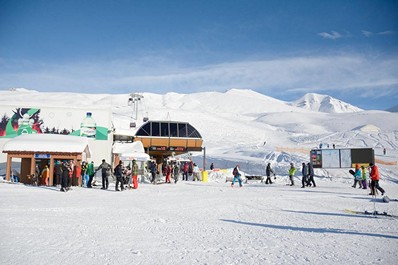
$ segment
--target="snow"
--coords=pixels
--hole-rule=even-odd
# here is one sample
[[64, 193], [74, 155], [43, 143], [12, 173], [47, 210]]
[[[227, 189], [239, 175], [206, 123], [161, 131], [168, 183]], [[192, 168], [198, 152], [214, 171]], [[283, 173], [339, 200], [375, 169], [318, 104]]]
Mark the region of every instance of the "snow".
[[[376, 217], [346, 213], [344, 209], [376, 211], [398, 215], [397, 195], [398, 191], [398, 113], [382, 111], [364, 111], [348, 108], [346, 103], [335, 100], [320, 101], [316, 108], [307, 109], [248, 90], [232, 89], [224, 93], [206, 92], [187, 94], [168, 93], [164, 95], [142, 92], [144, 97], [138, 108], [137, 129], [146, 114], [152, 120], [170, 120], [188, 122], [201, 133], [206, 148], [207, 168], [213, 161], [216, 168], [227, 169], [227, 175], [236, 164], [249, 175], [264, 175], [265, 163], [271, 163], [277, 174], [276, 184], [266, 185], [258, 181], [250, 181], [241, 188], [232, 188], [225, 181], [226, 175], [221, 172], [210, 174], [208, 183], [190, 181], [157, 185], [140, 183], [139, 189], [115, 193], [113, 182], [109, 191], [76, 187], [64, 194], [54, 188], [25, 186], [20, 184], [0, 183], [1, 212], [0, 217], [0, 264], [243, 264], [393, 264], [397, 263], [398, 237], [397, 218], [383, 216]], [[317, 187], [301, 189], [298, 177], [294, 187], [286, 186], [287, 171], [291, 162], [298, 166], [309, 161], [309, 150], [320, 145], [335, 144], [337, 148], [373, 147], [381, 175], [380, 183], [392, 200], [384, 204], [379, 196], [374, 200], [368, 195], [369, 191], [351, 188], [353, 180], [347, 169], [315, 169]], [[14, 91], [0, 91], [0, 105], [34, 106], [101, 107], [112, 107], [115, 131], [129, 130], [132, 108], [127, 105], [128, 94], [122, 95], [63, 93], [43, 93], [20, 89]], [[202, 166], [203, 157], [201, 153], [193, 153], [194, 162]], [[376, 126], [378, 130], [361, 130], [369, 125]], [[386, 155], [381, 151], [387, 149]]]
[[88, 140], [87, 138], [62, 135], [44, 134], [23, 134], [7, 141], [3, 147], [3, 151], [14, 151], [47, 152], [75, 153], [81, 153], [85, 152], [90, 158], [90, 149], [88, 145]]
[[[397, 202], [382, 203], [379, 195], [374, 202], [366, 191], [336, 182], [316, 179], [318, 187], [301, 189], [299, 185], [291, 187], [285, 185], [286, 179], [278, 176], [276, 184], [268, 185], [252, 180], [242, 188], [231, 188], [228, 182], [184, 182], [156, 185], [139, 183], [139, 189], [115, 192], [112, 184], [109, 191], [76, 187], [64, 194], [52, 188], [0, 183], [0, 224], [1, 228], [0, 264], [205, 264], [393, 264], [397, 261], [398, 237], [397, 219], [381, 216], [377, 217], [347, 213], [344, 209], [386, 212], [398, 215]], [[398, 194], [397, 185], [382, 183], [383, 187], [391, 194]]]
[[328, 113], [341, 113], [354, 112], [363, 111], [363, 110], [348, 103], [339, 100], [334, 98], [327, 95], [323, 95], [314, 93], [307, 93], [301, 98], [297, 100], [292, 102], [291, 105], [315, 111], [323, 112]]

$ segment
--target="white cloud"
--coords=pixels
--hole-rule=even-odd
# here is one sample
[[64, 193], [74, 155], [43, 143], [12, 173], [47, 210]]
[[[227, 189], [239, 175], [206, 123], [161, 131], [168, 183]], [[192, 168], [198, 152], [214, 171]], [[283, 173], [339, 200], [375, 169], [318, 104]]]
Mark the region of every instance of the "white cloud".
[[391, 30], [387, 31], [379, 32], [378, 35], [394, 35], [395, 33], [395, 31], [392, 31]]
[[335, 31], [331, 31], [331, 33], [324, 32], [318, 33], [318, 35], [325, 39], [331, 39], [333, 40], [338, 39], [343, 37], [340, 33]]
[[369, 31], [363, 30], [361, 31], [363, 35], [367, 37], [371, 37], [373, 34], [374, 33]]
[[[363, 95], [369, 93], [375, 96], [387, 93], [398, 87], [398, 78], [396, 74], [398, 67], [398, 57], [386, 59], [377, 59], [354, 55], [298, 57], [288, 57], [269, 60], [245, 61], [204, 66], [200, 67], [182, 67], [171, 61], [165, 60], [157, 60], [151, 64], [147, 59], [128, 61], [120, 61], [72, 64], [68, 65], [40, 65], [40, 70], [15, 69], [18, 64], [8, 67], [6, 71], [0, 71], [0, 88], [23, 87], [40, 91], [68, 91], [94, 93], [128, 93], [132, 91], [152, 92], [156, 93], [175, 92], [183, 93], [205, 91], [223, 91], [235, 87], [252, 89], [271, 96], [279, 96], [310, 92], [334, 91], [339, 92], [356, 91], [360, 90]], [[156, 68], [149, 66], [156, 64]], [[10, 72], [10, 67], [15, 70]]]

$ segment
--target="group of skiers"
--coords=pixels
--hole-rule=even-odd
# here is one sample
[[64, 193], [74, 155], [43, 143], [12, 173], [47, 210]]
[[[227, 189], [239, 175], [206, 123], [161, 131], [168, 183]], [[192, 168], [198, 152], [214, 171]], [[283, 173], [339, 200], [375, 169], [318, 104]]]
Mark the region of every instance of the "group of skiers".
[[[353, 171], [354, 180], [354, 184], [351, 186], [355, 189], [358, 183], [359, 188], [366, 189], [368, 188], [368, 171], [366, 167], [362, 165], [356, 164], [355, 167], [355, 171]], [[369, 164], [370, 172], [369, 174], [370, 178], [370, 184], [369, 182], [370, 191], [369, 195], [375, 195], [378, 189], [382, 193], [380, 194], [384, 196], [385, 190], [379, 186], [380, 175], [378, 169], [378, 167], [372, 163]]]

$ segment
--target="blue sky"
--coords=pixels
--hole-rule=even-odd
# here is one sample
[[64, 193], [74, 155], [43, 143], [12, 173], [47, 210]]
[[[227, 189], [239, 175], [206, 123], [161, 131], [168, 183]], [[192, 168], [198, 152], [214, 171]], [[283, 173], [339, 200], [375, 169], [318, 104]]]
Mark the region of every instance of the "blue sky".
[[337, 0], [331, 1], [295, 1], [179, 0], [170, 1], [88, 0], [0, 0], [0, 89], [20, 87], [42, 91], [66, 91], [91, 93], [170, 92], [187, 93], [205, 91], [224, 91], [231, 88], [251, 89], [273, 97], [287, 101], [294, 100], [309, 92], [327, 94], [365, 109], [384, 109], [398, 104], [398, 1]]

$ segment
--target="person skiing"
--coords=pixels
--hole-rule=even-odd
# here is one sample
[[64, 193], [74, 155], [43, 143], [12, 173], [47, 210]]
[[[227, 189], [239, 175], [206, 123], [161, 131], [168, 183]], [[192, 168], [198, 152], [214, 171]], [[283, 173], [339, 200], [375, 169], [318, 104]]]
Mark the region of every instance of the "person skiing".
[[193, 165], [193, 181], [197, 180], [200, 181], [200, 170], [198, 166], [197, 166], [195, 162]]
[[379, 186], [380, 175], [379, 174], [378, 167], [372, 163], [369, 164], [369, 165], [371, 169], [370, 173], [371, 183], [371, 193], [368, 194], [371, 195], [375, 195], [376, 190], [374, 189], [377, 188], [381, 193], [383, 197], [385, 190]]
[[297, 170], [294, 166], [293, 163], [290, 163], [289, 176], [289, 178], [291, 182], [290, 186], [294, 186], [294, 174], [295, 174]]
[[121, 191], [125, 190], [124, 189], [123, 174], [124, 169], [123, 168], [123, 162], [121, 161], [119, 161], [118, 165], [115, 167], [114, 172], [114, 173], [116, 177], [115, 191], [120, 191], [118, 187], [120, 183]]
[[302, 163], [302, 187], [300, 188], [305, 188], [307, 182], [308, 168], [305, 163]]
[[311, 184], [313, 187], [317, 187], [316, 186], [314, 179], [314, 169], [312, 164], [311, 163], [307, 163], [308, 172], [307, 179], [307, 186], [310, 186], [311, 188]]
[[266, 179], [265, 184], [271, 184], [273, 183], [271, 179], [271, 172], [274, 176], [275, 178], [275, 174], [271, 167], [271, 165], [272, 164], [268, 163], [266, 169]]
[[354, 176], [354, 183], [352, 187], [355, 188], [356, 188], [356, 184], [358, 183], [359, 184], [359, 188], [362, 188], [362, 172], [358, 163], [357, 165], [356, 163], [355, 168], [355, 172], [353, 176]]
[[241, 173], [239, 167], [239, 165], [235, 165], [237, 166], [233, 169], [233, 173], [232, 171], [234, 177], [232, 181], [231, 187], [234, 187], [234, 184], [236, 180], [239, 182], [239, 186], [242, 187]]
[[172, 169], [170, 165], [168, 164], [166, 164], [165, 171], [166, 176], [165, 181], [165, 183], [171, 183], [170, 177], [171, 175]]
[[97, 168], [96, 172], [100, 170], [101, 168], [102, 178], [102, 188], [103, 190], [108, 189], [109, 185], [109, 181], [108, 177], [110, 176], [111, 172], [111, 166], [107, 163], [106, 163], [105, 159], [102, 159], [102, 161], [101, 165]]

